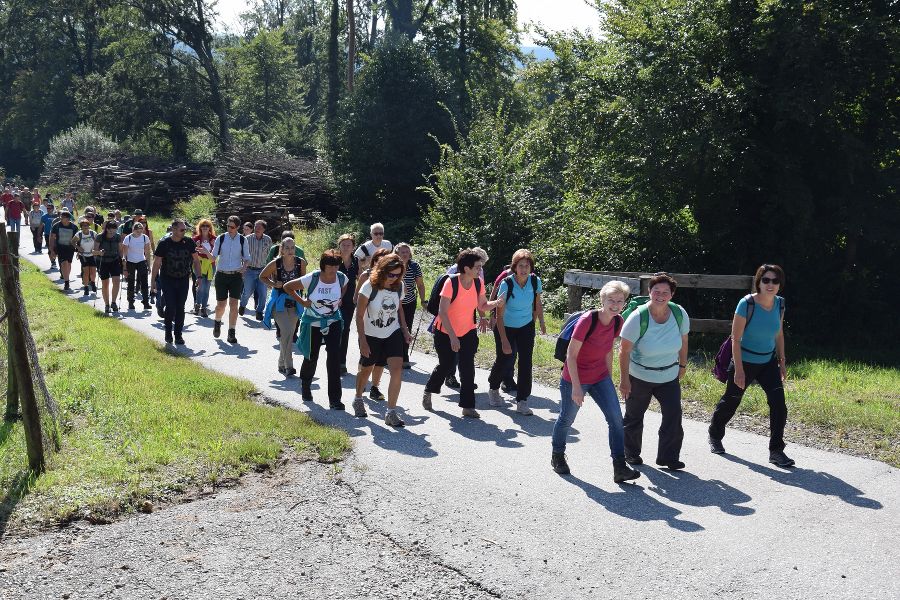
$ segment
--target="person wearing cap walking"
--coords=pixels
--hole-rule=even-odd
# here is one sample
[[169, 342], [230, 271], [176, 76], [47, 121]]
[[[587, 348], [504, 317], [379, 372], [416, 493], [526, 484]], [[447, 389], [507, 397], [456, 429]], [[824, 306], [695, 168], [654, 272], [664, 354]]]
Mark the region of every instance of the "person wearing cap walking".
[[28, 215], [28, 221], [31, 230], [35, 254], [39, 254], [42, 250], [43, 234], [42, 214], [40, 208], [40, 202], [36, 198], [32, 203], [32, 208]]
[[51, 229], [50, 240], [50, 248], [52, 253], [59, 257], [59, 262], [60, 274], [64, 284], [64, 290], [67, 291], [71, 290], [69, 279], [72, 261], [74, 257], [75, 251], [73, 244], [74, 235], [78, 232], [78, 227], [71, 220], [71, 213], [67, 210], [61, 210], [59, 221], [54, 224]]
[[264, 220], [257, 220], [254, 224], [253, 234], [245, 238], [250, 257], [249, 262], [243, 276], [243, 289], [240, 300], [239, 314], [243, 316], [251, 294], [255, 299], [256, 320], [262, 322], [268, 289], [260, 277], [261, 272], [267, 265], [266, 258], [272, 242], [271, 236], [265, 234], [266, 224]]
[[87, 296], [92, 289], [96, 294], [96, 268], [97, 262], [94, 252], [97, 240], [98, 234], [92, 230], [88, 219], [84, 216], [79, 219], [79, 225], [80, 231], [74, 235], [73, 241], [81, 266], [81, 272], [83, 287], [83, 295]]

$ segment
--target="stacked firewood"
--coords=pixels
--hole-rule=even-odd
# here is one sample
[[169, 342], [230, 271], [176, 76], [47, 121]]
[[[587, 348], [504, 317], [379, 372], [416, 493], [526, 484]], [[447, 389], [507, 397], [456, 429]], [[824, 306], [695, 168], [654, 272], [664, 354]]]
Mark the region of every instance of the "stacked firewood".
[[146, 211], [170, 213], [175, 203], [189, 199], [194, 195], [206, 193], [209, 189], [213, 168], [200, 165], [161, 165], [150, 168], [139, 168], [117, 161], [110, 162], [81, 170], [85, 178], [93, 182], [93, 193], [99, 204], [106, 206], [140, 208]]
[[334, 197], [313, 160], [264, 157], [232, 153], [222, 162], [212, 183], [212, 192], [218, 202], [217, 217], [221, 222], [231, 215], [238, 215], [243, 222], [261, 219], [267, 221], [267, 231], [274, 237], [295, 225], [311, 225], [331, 216]]

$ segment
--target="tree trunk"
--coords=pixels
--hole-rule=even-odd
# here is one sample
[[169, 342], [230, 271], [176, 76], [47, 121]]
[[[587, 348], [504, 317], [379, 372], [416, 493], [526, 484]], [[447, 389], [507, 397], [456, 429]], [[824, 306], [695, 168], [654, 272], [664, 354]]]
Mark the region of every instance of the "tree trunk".
[[354, 6], [354, 0], [346, 0], [346, 5], [348, 24], [348, 51], [347, 74], [347, 88], [352, 93], [354, 84], [356, 44], [356, 30]]
[[329, 35], [327, 49], [327, 75], [328, 87], [326, 101], [326, 124], [330, 129], [334, 124], [336, 119], [339, 96], [339, 71], [338, 48], [339, 26], [339, 0], [331, 0], [331, 9]]
[[378, 17], [380, 9], [377, 0], [372, 0], [371, 5], [371, 22], [369, 38], [369, 45], [370, 47], [374, 46], [376, 39], [377, 35]]
[[468, 68], [468, 58], [467, 35], [468, 22], [467, 15], [467, 5], [466, 0], [456, 0], [456, 5], [459, 16], [459, 42], [458, 46], [459, 76], [459, 94], [460, 110], [462, 129], [464, 133], [468, 131], [469, 119], [470, 121], [467, 84], [469, 79]]

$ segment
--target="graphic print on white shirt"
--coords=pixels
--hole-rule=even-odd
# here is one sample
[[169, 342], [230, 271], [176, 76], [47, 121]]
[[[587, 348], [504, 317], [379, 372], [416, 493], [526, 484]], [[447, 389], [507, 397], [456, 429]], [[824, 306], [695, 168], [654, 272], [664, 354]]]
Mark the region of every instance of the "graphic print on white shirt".
[[[366, 335], [383, 339], [388, 337], [395, 331], [399, 329], [399, 309], [403, 291], [402, 286], [400, 293], [381, 288], [375, 296], [375, 300], [367, 305], [365, 316], [364, 329]], [[371, 298], [372, 290], [372, 284], [368, 280], [361, 286], [359, 294], [367, 298]]]

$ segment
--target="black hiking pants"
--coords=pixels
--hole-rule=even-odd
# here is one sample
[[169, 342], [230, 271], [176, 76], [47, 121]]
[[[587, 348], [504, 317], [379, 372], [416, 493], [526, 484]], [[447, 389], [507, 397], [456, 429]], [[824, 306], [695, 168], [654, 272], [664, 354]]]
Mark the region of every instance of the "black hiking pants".
[[663, 383], [651, 383], [630, 375], [631, 393], [625, 400], [625, 413], [623, 421], [624, 431], [624, 444], [626, 457], [636, 457], [641, 454], [644, 416], [653, 396], [659, 401], [662, 417], [662, 421], [658, 432], [659, 440], [656, 462], [660, 464], [666, 464], [678, 461], [684, 435], [682, 424], [681, 389], [679, 379]]
[[148, 269], [147, 260], [135, 263], [131, 262], [127, 262], [127, 299], [130, 305], [135, 302], [136, 287], [140, 287], [140, 291], [144, 303], [149, 305], [148, 278]]
[[517, 355], [519, 377], [516, 388], [516, 401], [526, 401], [530, 395], [532, 387], [532, 364], [535, 341], [535, 322], [533, 321], [519, 328], [505, 327], [506, 335], [512, 350], [511, 354], [504, 354], [498, 328], [494, 327], [494, 334], [496, 350], [496, 358], [490, 372], [489, 381], [489, 387], [495, 390], [500, 388], [501, 383], [511, 378]]
[[734, 382], [735, 367], [733, 361], [729, 366], [725, 392], [715, 407], [708, 433], [713, 439], [723, 440], [726, 426], [735, 413], [747, 388], [754, 381], [760, 385], [766, 394], [770, 415], [770, 451], [782, 451], [785, 447], [783, 436], [787, 418], [786, 400], [778, 360], [774, 357], [768, 362], [762, 364], [743, 362], [745, 377], [745, 388], [741, 389]]
[[464, 408], [475, 408], [474, 382], [475, 374], [474, 358], [478, 348], [479, 342], [476, 330], [474, 328], [459, 338], [460, 348], [457, 353], [452, 350], [449, 335], [439, 330], [434, 331], [434, 345], [439, 361], [429, 378], [425, 388], [428, 392], [439, 393], [448, 375], [452, 374], [454, 368], [458, 365], [461, 386], [459, 397], [459, 407]]

